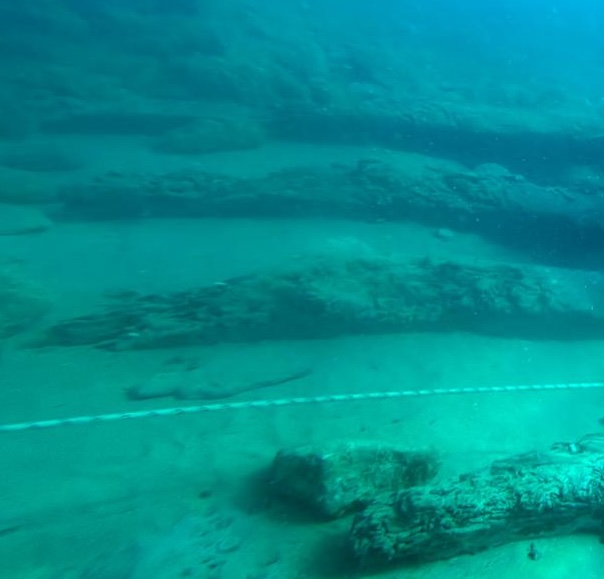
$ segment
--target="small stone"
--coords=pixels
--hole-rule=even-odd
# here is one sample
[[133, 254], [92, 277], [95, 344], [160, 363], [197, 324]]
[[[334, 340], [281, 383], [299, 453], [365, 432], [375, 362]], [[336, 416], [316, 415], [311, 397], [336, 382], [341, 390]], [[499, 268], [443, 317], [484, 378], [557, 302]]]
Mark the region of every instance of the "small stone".
[[238, 538], [234, 537], [227, 537], [217, 543], [216, 548], [218, 552], [222, 554], [231, 553], [238, 550], [241, 546], [241, 542]]
[[449, 229], [445, 228], [440, 228], [435, 231], [435, 237], [443, 241], [449, 241], [455, 236], [454, 232]]

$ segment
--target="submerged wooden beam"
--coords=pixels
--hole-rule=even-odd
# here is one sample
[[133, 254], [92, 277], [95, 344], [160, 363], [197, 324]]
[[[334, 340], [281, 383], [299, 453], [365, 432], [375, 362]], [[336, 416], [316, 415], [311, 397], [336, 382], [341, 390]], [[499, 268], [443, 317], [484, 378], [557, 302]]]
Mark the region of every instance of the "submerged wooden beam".
[[588, 435], [578, 442], [556, 444], [549, 451], [527, 453], [494, 462], [491, 466], [444, 483], [402, 490], [386, 500], [380, 494], [376, 502], [355, 518], [350, 535], [350, 543], [359, 562], [368, 566], [445, 559], [464, 554], [471, 554], [514, 541], [557, 536], [583, 531], [601, 532], [604, 509], [604, 435]]

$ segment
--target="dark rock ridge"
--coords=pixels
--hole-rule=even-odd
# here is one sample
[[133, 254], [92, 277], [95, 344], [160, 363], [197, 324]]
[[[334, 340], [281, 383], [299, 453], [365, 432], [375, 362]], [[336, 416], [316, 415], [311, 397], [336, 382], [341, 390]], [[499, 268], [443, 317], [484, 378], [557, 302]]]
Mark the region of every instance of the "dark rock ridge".
[[126, 219], [146, 217], [335, 217], [379, 221], [411, 220], [431, 226], [478, 233], [496, 242], [541, 252], [551, 263], [568, 261], [602, 247], [604, 243], [604, 193], [587, 194], [560, 187], [540, 186], [495, 164], [481, 165], [473, 171], [435, 160], [413, 172], [375, 159], [361, 159], [356, 164], [325, 167], [303, 167], [288, 169], [259, 178], [238, 178], [195, 169], [152, 175], [113, 173], [100, 176], [89, 182], [66, 187], [58, 194], [63, 203], [63, 217], [75, 219]]
[[[592, 50], [599, 40], [590, 26], [574, 21], [579, 32], [564, 42], [556, 19], [531, 21], [540, 31], [541, 44], [522, 27], [532, 18], [518, 14], [513, 36], [498, 20], [490, 23], [488, 44], [484, 42], [486, 19], [479, 29], [459, 13], [462, 6], [427, 2], [424, 10], [403, 2], [378, 11], [372, 4], [338, 6], [338, 1], [293, 3], [184, 0], [94, 3], [81, 0], [27, 1], [0, 0], [1, 79], [0, 140], [20, 139], [32, 134], [134, 134], [161, 137], [194, 121], [216, 103], [236, 103], [261, 121], [268, 135], [283, 139], [368, 144], [446, 156], [469, 162], [500, 162], [519, 172], [549, 174], [561, 165], [600, 164], [604, 147], [600, 71]], [[544, 45], [552, 61], [543, 62]], [[334, 11], [345, 13], [344, 19], [334, 18]]]
[[66, 320], [51, 327], [36, 341], [36, 345], [89, 345], [116, 350], [154, 348], [223, 342], [323, 338], [354, 334], [430, 331], [466, 331], [492, 335], [531, 338], [563, 339], [604, 337], [604, 300], [601, 290], [601, 274], [556, 269], [424, 260], [410, 263], [373, 255], [360, 256], [341, 253], [306, 258], [283, 268], [259, 273], [188, 291], [158, 295], [127, 294], [108, 304], [104, 310], [90, 315]]
[[351, 109], [285, 108], [272, 110], [265, 123], [269, 134], [283, 140], [381, 146], [387, 148], [452, 159], [470, 165], [495, 162], [546, 183], [553, 183], [561, 174], [559, 169], [575, 165], [591, 165], [600, 167], [604, 149], [604, 125], [598, 116], [559, 112], [553, 115], [507, 111], [486, 106], [436, 102], [432, 103], [420, 99], [401, 102], [383, 109], [374, 105]]

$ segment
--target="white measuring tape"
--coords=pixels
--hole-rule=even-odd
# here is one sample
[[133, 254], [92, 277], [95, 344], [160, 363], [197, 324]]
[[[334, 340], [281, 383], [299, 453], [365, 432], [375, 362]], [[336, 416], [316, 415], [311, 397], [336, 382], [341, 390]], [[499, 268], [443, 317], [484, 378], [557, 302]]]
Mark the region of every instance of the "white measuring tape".
[[483, 387], [477, 387], [419, 390], [390, 391], [348, 394], [340, 394], [317, 396], [259, 400], [177, 407], [121, 413], [105, 414], [0, 425], [0, 433], [52, 428], [66, 426], [144, 418], [173, 416], [227, 410], [233, 410], [253, 408], [269, 408], [296, 405], [390, 399], [425, 396], [442, 395], [498, 393], [563, 390], [582, 390], [604, 388], [604, 382], [585, 382], [579, 383], [538, 384]]

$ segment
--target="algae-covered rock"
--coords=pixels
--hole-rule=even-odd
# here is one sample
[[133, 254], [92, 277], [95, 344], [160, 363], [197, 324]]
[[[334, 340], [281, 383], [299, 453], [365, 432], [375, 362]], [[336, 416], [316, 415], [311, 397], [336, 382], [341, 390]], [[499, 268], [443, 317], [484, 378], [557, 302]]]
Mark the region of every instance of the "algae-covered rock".
[[381, 495], [387, 495], [395, 491], [426, 483], [436, 476], [439, 466], [437, 456], [431, 452], [411, 451], [382, 443], [361, 441], [334, 442], [317, 448], [311, 446], [279, 451], [270, 468], [270, 485], [274, 492], [294, 500], [308, 507], [321, 517], [334, 518], [364, 507]]
[[47, 314], [50, 308], [50, 304], [47, 298], [40, 289], [18, 278], [8, 271], [0, 271], [0, 339], [8, 338], [33, 326]]

